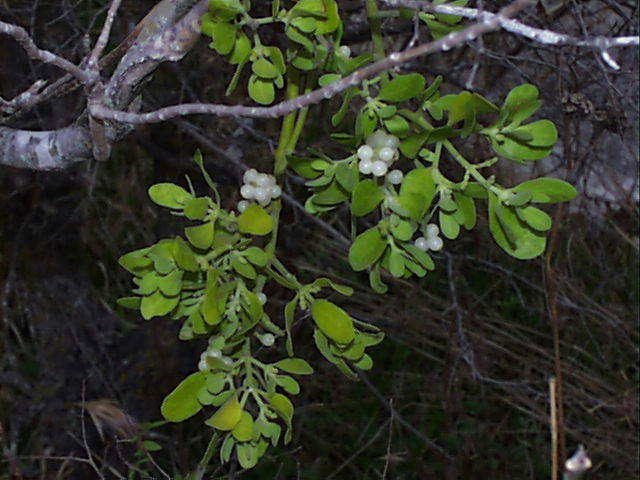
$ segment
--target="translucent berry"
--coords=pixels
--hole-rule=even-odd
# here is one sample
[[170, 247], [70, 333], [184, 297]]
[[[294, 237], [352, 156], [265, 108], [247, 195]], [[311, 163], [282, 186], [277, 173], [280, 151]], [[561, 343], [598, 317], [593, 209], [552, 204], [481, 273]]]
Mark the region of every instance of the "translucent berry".
[[374, 161], [372, 167], [372, 172], [374, 176], [379, 177], [383, 176], [387, 173], [388, 167], [386, 163], [382, 161]]
[[267, 296], [263, 293], [261, 292], [256, 295], [261, 304], [266, 304], [267, 300]]
[[254, 197], [258, 202], [262, 203], [266, 201], [268, 202], [271, 198], [270, 191], [270, 187], [259, 187], [255, 189]]
[[387, 180], [392, 184], [397, 185], [402, 183], [403, 177], [403, 172], [397, 169], [394, 169], [387, 174]]
[[207, 369], [209, 368], [207, 363], [206, 360], [200, 360], [198, 364], [198, 369], [201, 371], [209, 370]]
[[231, 366], [233, 364], [233, 360], [231, 358], [227, 357], [226, 357], [221, 361], [227, 366]]
[[385, 161], [383, 162], [389, 163], [393, 161], [397, 151], [389, 147], [384, 147], [379, 150], [379, 151], [378, 155], [380, 160]]
[[254, 182], [258, 176], [258, 172], [253, 168], [248, 170], [244, 173], [243, 179], [244, 183], [248, 184]]
[[385, 139], [384, 146], [389, 148], [396, 149], [399, 145], [400, 141], [398, 137], [394, 135], [387, 135]]
[[250, 185], [246, 184], [241, 187], [240, 192], [241, 196], [246, 199], [249, 200], [254, 199], [256, 194], [256, 188]]
[[221, 356], [221, 351], [217, 349], [210, 349], [211, 350], [207, 350], [206, 355], [212, 358], [220, 358]]
[[373, 168], [373, 163], [369, 160], [361, 160], [359, 164], [359, 170], [362, 174], [367, 175], [371, 173]]
[[374, 156], [374, 152], [370, 145], [363, 145], [357, 150], [357, 155], [360, 160], [370, 161], [373, 157]]
[[265, 346], [269, 347], [273, 345], [275, 341], [275, 339], [274, 335], [270, 333], [265, 333], [260, 339], [262, 344]]
[[262, 173], [260, 175], [259, 173], [255, 181], [256, 186], [261, 187], [266, 187], [271, 185], [271, 180], [270, 175]]
[[435, 236], [428, 238], [428, 247], [430, 250], [437, 251], [441, 250], [443, 246], [443, 241], [440, 237], [436, 236]]
[[249, 202], [245, 200], [242, 200], [238, 202], [237, 207], [238, 211], [241, 213], [245, 211], [249, 205]]
[[385, 131], [379, 129], [373, 132], [366, 140], [366, 144], [370, 146], [371, 148], [376, 149], [384, 146], [388, 135]]
[[421, 250], [426, 251], [429, 247], [428, 240], [424, 237], [420, 236], [414, 241], [414, 245]]
[[351, 50], [348, 46], [344, 45], [340, 47], [339, 46], [338, 53], [341, 55], [348, 58], [349, 57], [351, 56]]
[[427, 237], [433, 237], [438, 235], [440, 231], [439, 227], [435, 224], [431, 223], [426, 226], [426, 233]]
[[274, 185], [269, 188], [269, 191], [271, 198], [275, 199], [281, 196], [282, 192], [282, 191], [281, 187], [277, 185]]

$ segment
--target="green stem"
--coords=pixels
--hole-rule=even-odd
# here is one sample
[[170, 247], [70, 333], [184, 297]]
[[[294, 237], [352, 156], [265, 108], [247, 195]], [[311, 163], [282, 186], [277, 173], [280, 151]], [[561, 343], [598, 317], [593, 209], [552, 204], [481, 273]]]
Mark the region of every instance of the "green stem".
[[446, 149], [453, 157], [471, 176], [488, 190], [499, 196], [500, 196], [502, 190], [487, 180], [478, 170], [476, 166], [465, 159], [457, 150], [449, 140], [444, 140], [442, 143]]
[[[295, 149], [295, 145], [297, 138], [293, 142], [296, 129], [296, 118], [304, 113], [292, 112], [283, 119], [278, 145], [274, 155], [275, 160], [274, 167], [274, 174], [279, 184], [282, 184], [282, 177], [286, 170], [287, 164], [286, 155]], [[273, 206], [271, 215], [273, 220], [273, 231], [270, 239], [265, 248], [265, 252], [273, 258], [275, 256], [275, 252], [277, 241], [279, 220], [282, 204], [281, 200], [273, 201]], [[288, 72], [286, 95], [286, 100], [291, 100], [297, 97], [300, 91], [300, 73], [296, 68], [291, 68]]]
[[374, 59], [379, 60], [384, 59], [386, 55], [385, 51], [379, 12], [376, 0], [366, 0], [366, 7], [367, 15], [374, 47]]

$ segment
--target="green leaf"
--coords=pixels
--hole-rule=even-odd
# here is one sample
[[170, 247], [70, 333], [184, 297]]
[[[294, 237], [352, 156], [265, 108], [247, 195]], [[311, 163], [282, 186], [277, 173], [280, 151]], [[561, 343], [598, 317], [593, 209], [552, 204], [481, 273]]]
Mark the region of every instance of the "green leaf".
[[283, 371], [294, 374], [303, 375], [308, 375], [313, 374], [314, 370], [305, 360], [298, 358], [286, 358], [279, 361], [274, 364], [277, 368]]
[[161, 413], [166, 420], [172, 422], [180, 422], [194, 415], [201, 410], [202, 406], [197, 399], [198, 393], [206, 383], [206, 376], [204, 372], [196, 372], [186, 377], [163, 401], [161, 407]]
[[242, 408], [238, 400], [236, 392], [234, 392], [226, 401], [205, 423], [207, 425], [222, 431], [230, 431], [239, 423], [242, 413]]
[[381, 87], [378, 97], [380, 100], [392, 102], [400, 102], [408, 100], [417, 96], [423, 92], [425, 85], [425, 80], [423, 76], [417, 73], [411, 73], [413, 74], [399, 75]]
[[251, 204], [247, 208], [237, 219], [239, 230], [243, 233], [247, 233], [253, 235], [267, 235], [273, 230], [273, 220], [269, 214], [261, 207], [255, 204]]
[[435, 264], [429, 255], [424, 251], [414, 246], [409, 244], [404, 246], [404, 249], [424, 268], [432, 272], [435, 268]]
[[276, 375], [275, 380], [276, 384], [284, 389], [288, 393], [292, 395], [297, 395], [300, 391], [300, 387], [298, 382], [293, 378], [289, 376], [283, 375]]
[[515, 210], [519, 218], [532, 228], [538, 231], [546, 231], [550, 229], [552, 225], [552, 219], [547, 213], [533, 206], [527, 206], [523, 207], [517, 207]]
[[381, 233], [379, 228], [374, 227], [357, 236], [350, 248], [348, 257], [351, 267], [356, 271], [360, 271], [364, 270], [376, 262], [386, 249], [387, 243]]
[[[288, 165], [293, 168], [296, 173], [301, 176], [308, 179], [312, 179], [316, 178], [321, 175], [322, 175], [322, 171], [312, 168], [312, 164], [319, 160], [315, 158], [304, 157], [288, 156], [287, 159]], [[325, 162], [328, 167], [328, 162]]]
[[[508, 131], [507, 133], [490, 136], [490, 140], [493, 148], [496, 153], [509, 159], [522, 163], [543, 159], [551, 153], [553, 146], [557, 139], [557, 131], [555, 125], [550, 120], [542, 120], [524, 125], [513, 131], [514, 135], [510, 137]], [[530, 134], [531, 140], [525, 142], [518, 139], [518, 134]]]
[[319, 329], [328, 337], [337, 343], [342, 344], [347, 344], [352, 341], [355, 335], [355, 331], [353, 325], [353, 321], [349, 315], [342, 309], [336, 305], [324, 299], [316, 299], [311, 306], [311, 313], [314, 320]]
[[454, 196], [458, 209], [456, 213], [459, 213], [462, 219], [461, 225], [465, 226], [465, 229], [469, 230], [473, 229], [476, 223], [476, 212], [475, 203], [472, 197], [463, 194], [459, 192], [454, 192]]
[[226, 383], [226, 373], [221, 372], [210, 375], [206, 377], [206, 388], [210, 393], [215, 394], [219, 394], [223, 389]]
[[384, 198], [384, 192], [374, 179], [367, 179], [358, 183], [353, 190], [351, 198], [351, 211], [354, 216], [363, 216], [374, 210]]
[[422, 147], [427, 140], [431, 132], [424, 132], [419, 134], [415, 134], [408, 137], [401, 142], [399, 147], [402, 154], [408, 158], [413, 159], [415, 158]]
[[266, 396], [268, 401], [272, 407], [281, 417], [285, 422], [288, 428], [285, 437], [285, 444], [289, 443], [291, 439], [291, 425], [294, 409], [293, 405], [289, 399], [284, 395], [277, 393]]
[[198, 271], [199, 265], [196, 257], [191, 249], [185, 241], [180, 237], [176, 237], [174, 241], [174, 256], [176, 263], [181, 269], [192, 272]]
[[230, 64], [235, 65], [244, 65], [248, 60], [250, 56], [252, 48], [251, 42], [247, 35], [244, 32], [240, 31], [239, 32], [232, 51], [230, 56], [228, 60]]
[[250, 443], [245, 442], [236, 444], [236, 452], [239, 463], [242, 468], [247, 470], [252, 468], [256, 465], [259, 458], [257, 446], [255, 446]]
[[369, 274], [369, 280], [371, 288], [377, 293], [383, 294], [387, 292], [388, 286], [381, 280], [380, 265], [378, 264], [373, 268], [372, 268]]
[[490, 230], [494, 239], [503, 250], [514, 257], [523, 260], [534, 258], [538, 256], [544, 252], [546, 245], [546, 237], [539, 232], [533, 231], [526, 227], [519, 219], [513, 210], [513, 207], [506, 207], [501, 204], [495, 194], [489, 192], [489, 220]]
[[409, 194], [418, 194], [423, 198], [420, 210], [421, 212], [418, 218], [422, 216], [430, 207], [436, 192], [436, 187], [432, 175], [432, 168], [416, 168], [408, 173], [404, 178], [400, 190], [400, 197]]
[[357, 165], [354, 163], [352, 167], [347, 163], [341, 163], [336, 166], [335, 172], [335, 179], [339, 182], [340, 186], [344, 188], [347, 192], [352, 192], [358, 182], [359, 176], [357, 169]]
[[156, 316], [162, 316], [167, 314], [173, 310], [177, 305], [179, 301], [179, 296], [171, 297], [166, 297], [159, 290], [148, 296], [143, 297], [141, 302], [140, 309], [143, 318], [147, 320]]
[[263, 79], [255, 75], [251, 75], [248, 84], [248, 92], [251, 98], [258, 103], [264, 105], [269, 105], [275, 100], [275, 89], [272, 81]]
[[453, 214], [447, 213], [440, 209], [439, 215], [439, 219], [440, 229], [445, 237], [452, 240], [457, 238], [459, 234], [460, 230], [460, 225], [455, 219]]
[[246, 258], [253, 264], [259, 267], [265, 267], [269, 260], [269, 256], [261, 248], [253, 246], [248, 248], [240, 253]]
[[120, 306], [129, 309], [135, 310], [139, 310], [141, 302], [141, 297], [123, 297], [118, 299], [117, 299], [116, 303]]
[[175, 270], [165, 276], [160, 276], [158, 280], [158, 286], [160, 290], [164, 295], [168, 297], [172, 297], [178, 295], [182, 288], [182, 280], [184, 272], [180, 270]]
[[392, 215], [390, 219], [390, 231], [394, 237], [401, 241], [409, 241], [412, 237], [416, 229], [414, 225], [410, 222], [402, 219], [396, 215]]
[[232, 254], [231, 260], [231, 264], [236, 272], [246, 278], [251, 280], [255, 280], [257, 276], [257, 273], [254, 267], [244, 258], [236, 254]]
[[232, 434], [238, 442], [245, 442], [251, 440], [253, 436], [254, 422], [253, 418], [249, 412], [242, 410], [239, 420], [232, 430]]
[[184, 209], [184, 213], [186, 217], [190, 220], [203, 220], [207, 213], [209, 202], [208, 198], [204, 197], [199, 198], [194, 198], [190, 200], [185, 204]]
[[405, 269], [405, 262], [403, 257], [401, 253], [396, 250], [392, 250], [389, 257], [389, 271], [394, 277], [399, 278], [403, 276]]
[[523, 84], [511, 90], [504, 102], [503, 107], [503, 111], [506, 115], [504, 123], [510, 124], [512, 123], [518, 125], [527, 118], [535, 113], [542, 104], [538, 100], [538, 90], [535, 86], [528, 84]]
[[150, 440], [146, 440], [142, 442], [142, 447], [149, 452], [158, 451], [162, 450], [162, 446], [156, 442]]
[[187, 227], [185, 229], [185, 233], [190, 243], [195, 247], [202, 250], [207, 250], [211, 247], [214, 237], [214, 224], [212, 220], [208, 222], [197, 226]]
[[141, 276], [149, 271], [153, 264], [152, 260], [145, 255], [150, 251], [149, 247], [137, 250], [128, 253], [120, 257], [118, 261], [121, 266], [131, 273], [137, 276]]
[[293, 300], [287, 303], [284, 310], [285, 324], [285, 328], [287, 335], [286, 342], [286, 346], [288, 355], [293, 356], [293, 348], [292, 335], [291, 331], [294, 319], [294, 315], [295, 311], [298, 301], [297, 295]]
[[511, 190], [517, 192], [531, 192], [532, 196], [531, 201], [535, 203], [555, 203], [569, 201], [576, 197], [577, 193], [576, 189], [570, 184], [559, 179], [543, 177], [523, 182]]
[[232, 435], [228, 435], [225, 439], [220, 449], [220, 459], [223, 464], [228, 462], [230, 458], [233, 448], [235, 444], [235, 441]]
[[148, 193], [152, 201], [158, 205], [174, 209], [181, 209], [190, 200], [194, 198], [192, 195], [183, 188], [177, 185], [170, 183], [160, 183], [154, 185], [149, 188]]
[[320, 277], [315, 280], [312, 284], [313, 287], [318, 287], [322, 288], [329, 287], [341, 294], [347, 296], [351, 296], [353, 293], [353, 288], [344, 285], [338, 284], [325, 277]]
[[364, 370], [370, 370], [373, 366], [373, 361], [371, 357], [367, 354], [364, 354], [362, 358], [358, 361], [354, 363], [354, 366], [359, 369]]
[[210, 33], [213, 39], [212, 46], [219, 54], [224, 55], [231, 53], [235, 44], [236, 38], [237, 27], [233, 24], [225, 22], [215, 22], [210, 27]]

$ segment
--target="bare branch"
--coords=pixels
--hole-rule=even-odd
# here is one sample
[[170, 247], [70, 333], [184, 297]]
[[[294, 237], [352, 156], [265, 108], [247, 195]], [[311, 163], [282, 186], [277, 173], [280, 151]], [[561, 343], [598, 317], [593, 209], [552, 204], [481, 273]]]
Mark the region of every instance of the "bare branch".
[[93, 70], [98, 68], [98, 62], [105, 48], [109, 38], [114, 20], [118, 9], [121, 3], [121, 0], [112, 0], [110, 7], [107, 13], [107, 16], [99, 37], [89, 58], [87, 64], [87, 69]]
[[35, 44], [25, 29], [21, 27], [0, 21], [0, 32], [13, 37], [24, 49], [30, 57], [41, 61], [44, 63], [49, 63], [54, 65], [69, 73], [79, 80], [83, 83], [90, 83], [93, 77], [83, 70], [71, 62], [49, 51], [40, 49]]
[[[615, 47], [639, 46], [640, 42], [640, 37], [636, 36], [612, 37], [606, 37], [598, 36], [581, 38], [529, 26], [516, 20], [502, 17], [498, 20], [501, 28], [514, 34], [528, 38], [539, 43], [551, 45], [570, 45], [580, 47], [589, 47], [598, 49], [604, 60], [612, 69], [616, 70], [620, 68], [611, 56], [608, 50]], [[431, 2], [416, 0], [381, 0], [390, 7], [402, 7], [436, 13], [454, 15], [484, 21], [495, 18], [495, 14], [478, 9], [445, 5], [437, 5]]]
[[76, 126], [72, 126], [51, 131], [36, 131], [18, 130], [0, 126], [0, 164], [36, 170], [50, 170], [64, 168], [75, 162], [86, 161], [92, 157], [91, 137], [87, 129]]
[[400, 52], [394, 52], [385, 58], [356, 71], [344, 78], [319, 89], [291, 100], [281, 102], [271, 107], [254, 107], [238, 105], [234, 106], [218, 104], [193, 103], [173, 106], [142, 114], [127, 112], [110, 108], [103, 104], [90, 106], [90, 114], [97, 118], [125, 123], [136, 124], [159, 123], [176, 117], [197, 114], [205, 114], [221, 116], [239, 116], [258, 118], [278, 118], [300, 109], [316, 104], [333, 97], [344, 91], [381, 72], [403, 64], [414, 58], [440, 51], [447, 51], [488, 32], [498, 29], [502, 21], [511, 17], [530, 4], [532, 0], [517, 0], [496, 14], [492, 14], [481, 21], [461, 31], [451, 33], [441, 39]]
[[1, 97], [0, 98], [0, 120], [4, 115], [9, 116], [22, 109], [28, 108], [37, 101], [42, 89], [46, 86], [47, 82], [44, 80], [36, 80], [28, 89], [16, 96], [9, 101]]

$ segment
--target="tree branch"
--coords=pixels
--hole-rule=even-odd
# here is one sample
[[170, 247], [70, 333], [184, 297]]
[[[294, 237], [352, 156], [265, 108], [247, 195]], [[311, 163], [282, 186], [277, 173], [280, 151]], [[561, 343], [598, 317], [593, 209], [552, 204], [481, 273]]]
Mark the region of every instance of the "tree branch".
[[192, 103], [166, 107], [152, 112], [140, 114], [127, 112], [109, 107], [103, 104], [91, 105], [90, 114], [97, 118], [132, 124], [158, 123], [177, 117], [196, 114], [204, 114], [222, 116], [240, 116], [258, 118], [278, 118], [333, 97], [344, 91], [381, 72], [401, 65], [414, 58], [440, 51], [447, 51], [483, 34], [500, 28], [500, 22], [513, 16], [530, 4], [532, 0], [516, 0], [508, 6], [477, 23], [461, 31], [451, 33], [441, 39], [400, 52], [394, 52], [385, 58], [358, 70], [344, 78], [314, 91], [291, 100], [281, 102], [270, 107], [233, 106], [218, 104]]
[[[616, 70], [620, 68], [611, 56], [608, 50], [615, 47], [639, 46], [640, 42], [640, 37], [636, 36], [612, 37], [606, 37], [598, 36], [581, 38], [529, 26], [513, 19], [503, 17], [498, 20], [501, 28], [514, 34], [528, 38], [538, 43], [550, 45], [566, 45], [595, 48], [599, 50], [603, 59], [612, 69]], [[437, 5], [431, 2], [418, 0], [381, 0], [387, 5], [393, 7], [403, 7], [433, 13], [438, 13], [458, 16], [485, 21], [494, 18], [495, 14], [478, 9], [445, 5]]]
[[69, 73], [85, 84], [92, 81], [94, 78], [85, 71], [66, 59], [46, 50], [39, 49], [24, 28], [0, 21], [0, 32], [13, 37], [24, 49], [30, 57], [41, 61], [44, 63], [49, 63], [54, 65]]

